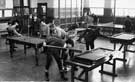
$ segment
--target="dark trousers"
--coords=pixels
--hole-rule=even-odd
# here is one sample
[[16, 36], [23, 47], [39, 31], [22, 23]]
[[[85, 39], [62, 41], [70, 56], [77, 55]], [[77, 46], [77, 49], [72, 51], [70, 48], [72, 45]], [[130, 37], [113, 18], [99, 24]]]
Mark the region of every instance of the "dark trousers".
[[91, 49], [94, 49], [94, 40], [92, 41], [86, 41], [85, 45], [86, 43], [86, 50], [89, 50], [89, 47], [91, 47]]
[[131, 26], [126, 26], [124, 29], [125, 32], [130, 32], [128, 33], [132, 32], [133, 28], [132, 30]]
[[30, 27], [29, 32], [30, 36], [38, 36], [39, 35], [38, 32], [40, 32], [32, 27]]
[[32, 36], [34, 31], [34, 28], [30, 27], [29, 30], [29, 35]]
[[69, 50], [69, 53], [70, 59], [74, 57], [74, 51]]
[[[64, 52], [65, 51], [60, 52], [62, 51], [58, 49], [53, 49], [49, 48], [51, 49], [47, 48], [47, 52], [46, 65], [46, 69], [48, 70], [50, 66], [52, 61], [52, 57], [55, 57], [53, 58], [57, 61], [56, 62], [58, 65], [59, 70], [62, 71], [62, 67], [63, 67], [61, 59], [66, 60], [67, 56]], [[65, 62], [64, 60], [63, 63]]]

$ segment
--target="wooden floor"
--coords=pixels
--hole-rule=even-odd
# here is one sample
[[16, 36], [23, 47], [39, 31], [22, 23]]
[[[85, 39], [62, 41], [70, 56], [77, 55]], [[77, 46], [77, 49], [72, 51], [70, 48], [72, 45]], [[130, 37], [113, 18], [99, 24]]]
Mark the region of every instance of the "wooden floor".
[[[17, 45], [17, 50], [15, 53], [13, 58], [11, 60], [9, 53], [9, 46], [5, 44], [5, 39], [1, 38], [0, 39], [0, 81], [45, 81], [46, 79], [45, 75], [44, 74], [44, 67], [46, 62], [45, 61], [46, 56], [44, 54], [40, 54], [39, 57], [39, 66], [35, 66], [34, 53], [34, 51], [31, 47], [28, 51], [27, 55], [25, 57], [23, 50], [23, 46], [21, 45]], [[117, 77], [113, 77], [108, 75], [103, 75], [99, 73], [100, 67], [97, 68], [92, 71], [89, 72], [89, 82], [135, 82], [135, 53], [126, 53], [128, 54], [127, 57], [128, 61], [124, 64], [120, 61], [117, 61], [116, 71], [118, 75]], [[53, 62], [51, 67], [49, 71], [50, 75], [50, 82], [61, 82], [59, 81], [65, 82], [61, 80], [59, 72], [57, 66], [56, 62]], [[110, 43], [108, 39], [98, 38], [95, 42], [95, 47], [101, 47], [113, 49], [113, 44]], [[85, 50], [85, 46], [84, 44], [80, 44], [76, 42], [75, 43], [75, 47], [79, 49]], [[70, 78], [71, 75], [70, 71], [65, 75], [68, 77], [68, 81], [66, 82], [70, 82], [71, 79]], [[111, 71], [111, 67], [107, 65], [105, 66], [105, 70], [110, 71]], [[131, 48], [135, 49], [135, 47], [133, 46], [129, 48]], [[74, 82], [82, 82], [77, 80]], [[121, 54], [119, 51], [118, 54]], [[76, 74], [77, 75], [79, 72], [76, 73]]]

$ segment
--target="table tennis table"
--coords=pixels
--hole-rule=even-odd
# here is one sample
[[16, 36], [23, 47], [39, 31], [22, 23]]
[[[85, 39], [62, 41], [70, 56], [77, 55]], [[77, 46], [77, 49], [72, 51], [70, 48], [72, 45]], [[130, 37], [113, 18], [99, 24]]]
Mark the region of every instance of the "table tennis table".
[[114, 44], [114, 51], [116, 48], [116, 44], [118, 43], [122, 44], [121, 45], [119, 49], [119, 52], [122, 48], [123, 47], [124, 47], [123, 54], [123, 58], [119, 58], [119, 60], [126, 61], [126, 52], [135, 52], [135, 51], [131, 50], [128, 49], [129, 44], [130, 45], [133, 45], [133, 43], [135, 40], [135, 34], [131, 33], [126, 33], [122, 32], [122, 33], [115, 34], [110, 37], [110, 41]]
[[[88, 27], [93, 28], [100, 28], [100, 32], [104, 33], [102, 34], [105, 35], [105, 32], [108, 32], [112, 35], [116, 33], [118, 33], [123, 32], [123, 28], [124, 26], [120, 24], [114, 24], [111, 22], [107, 23], [99, 23], [95, 25], [93, 24], [89, 24]], [[76, 28], [75, 31], [76, 31], [75, 34], [77, 34], [82, 32], [87, 28]]]
[[105, 32], [111, 32], [111, 35], [116, 33], [117, 29], [119, 32], [123, 31], [123, 28], [124, 26], [120, 24], [113, 24], [113, 22], [108, 22], [110, 23], [100, 23], [96, 25], [88, 25], [91, 27], [95, 27], [100, 28], [104, 35]]
[[[71, 82], [74, 82], [74, 79], [81, 80], [79, 81], [89, 82], [88, 77], [88, 72], [91, 71], [96, 68], [100, 66], [101, 66], [101, 70], [98, 72], [105, 74], [111, 75], [113, 76], [117, 76], [115, 72], [115, 66], [116, 62], [117, 61], [113, 60], [113, 63], [109, 63], [109, 61], [113, 59], [113, 50], [104, 48], [96, 48], [96, 49], [89, 51], [84, 52], [78, 55], [74, 56], [71, 60], [67, 60], [66, 62], [67, 64], [72, 66], [71, 71]], [[104, 64], [107, 64], [112, 65], [113, 70], [112, 71], [112, 72], [105, 71], [104, 68]], [[78, 67], [79, 67], [83, 69], [77, 77], [75, 74], [75, 72], [78, 72], [74, 69]], [[85, 76], [83, 79], [82, 76], [85, 75]]]
[[24, 53], [26, 54], [27, 45], [28, 46], [33, 47], [35, 51], [35, 55], [36, 65], [38, 65], [38, 61], [39, 47], [40, 49], [43, 45], [43, 42], [46, 40], [42, 39], [33, 37], [25, 36], [18, 37], [12, 36], [14, 37], [7, 37], [8, 42], [9, 40], [10, 48], [10, 55], [12, 59], [13, 55], [13, 51], [14, 53], [13, 48], [14, 50], [13, 46], [14, 48], [14, 43], [24, 45]]

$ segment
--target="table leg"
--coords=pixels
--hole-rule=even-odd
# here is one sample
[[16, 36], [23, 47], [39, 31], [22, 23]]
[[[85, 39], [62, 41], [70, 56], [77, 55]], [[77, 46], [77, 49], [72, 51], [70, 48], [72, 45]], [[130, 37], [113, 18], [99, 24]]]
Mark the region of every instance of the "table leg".
[[36, 66], [38, 66], [39, 65], [38, 60], [38, 56], [39, 50], [36, 46], [35, 49], [35, 54]]
[[113, 75], [116, 75], [115, 69], [116, 67], [116, 59], [113, 59]]
[[13, 41], [9, 40], [10, 52], [10, 57], [13, 58], [13, 55], [14, 45]]
[[85, 72], [85, 70], [84, 70], [79, 74], [78, 78], [81, 78], [82, 76]]
[[113, 27], [112, 35], [115, 34], [115, 27]]
[[122, 43], [119, 49], [119, 51], [122, 49], [123, 45]]
[[114, 51], [116, 48], [116, 43], [114, 43]]
[[72, 66], [71, 71], [71, 82], [74, 82], [74, 78], [75, 72], [74, 74], [75, 70], [75, 66]]
[[124, 46], [123, 57], [123, 61], [126, 62], [126, 56], [127, 46], [129, 46], [125, 44]]
[[88, 72], [85, 68], [85, 82], [88, 82]]
[[27, 52], [26, 49], [26, 45], [24, 45], [24, 52], [25, 56]]
[[105, 70], [104, 69], [104, 64], [102, 64], [101, 67], [101, 71]]

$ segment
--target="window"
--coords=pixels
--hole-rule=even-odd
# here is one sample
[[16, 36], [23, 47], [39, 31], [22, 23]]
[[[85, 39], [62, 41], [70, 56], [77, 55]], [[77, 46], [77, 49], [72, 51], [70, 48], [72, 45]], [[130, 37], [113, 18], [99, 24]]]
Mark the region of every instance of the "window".
[[72, 0], [72, 17], [76, 17], [76, 0]]
[[66, 14], [65, 9], [65, 0], [60, 0], [60, 18], [65, 18], [65, 12]]
[[67, 18], [71, 17], [71, 13], [70, 15], [71, 11], [71, 0], [66, 0], [66, 16]]
[[24, 6], [28, 6], [28, 0], [23, 0], [24, 4]]
[[105, 0], [89, 0], [89, 5], [91, 13], [93, 13], [97, 15], [103, 15], [104, 13], [103, 8], [104, 10], [104, 6]]
[[77, 0], [77, 16], [79, 16], [80, 18], [81, 14], [81, 0]]
[[93, 13], [97, 15], [103, 15], [104, 9], [102, 8], [90, 8], [92, 14]]
[[135, 4], [134, 6], [135, 0], [116, 0], [116, 8], [135, 8]]
[[0, 0], [0, 5], [3, 4], [1, 5], [5, 7], [1, 7], [3, 8], [0, 10], [0, 17], [12, 17], [13, 13], [12, 11], [13, 9], [13, 0]]
[[2, 17], [2, 10], [0, 10], [0, 17]]
[[54, 2], [53, 6], [54, 4], [53, 8], [55, 8], [54, 15], [55, 18], [59, 18], [59, 14], [58, 16], [59, 12], [59, 0], [54, 0]]
[[[115, 4], [116, 10], [115, 8], [116, 14], [115, 12], [116, 16], [128, 16], [126, 15], [133, 16], [134, 18], [135, 14], [135, 5], [134, 7], [135, 0], [116, 0], [116, 6]], [[115, 0], [113, 0], [112, 6], [113, 5]]]
[[5, 5], [6, 3], [5, 7], [8, 8], [13, 8], [13, 0], [4, 0], [6, 1]]
[[11, 17], [12, 15], [12, 10], [4, 10], [4, 17]]
[[89, 7], [104, 7], [105, 0], [89, 0]]
[[[82, 12], [81, 11], [82, 5], [83, 7], [83, 1], [85, 0], [60, 0], [60, 18], [63, 18], [68, 17], [66, 18], [73, 17], [79, 17], [80, 16]], [[55, 2], [57, 2], [56, 0]]]
[[[79, 17], [82, 16], [83, 12], [82, 12], [84, 4], [84, 0], [55, 0], [53, 1], [59, 4], [60, 2], [60, 6], [58, 7], [55, 5], [55, 8], [58, 8], [58, 16], [61, 20], [60, 22], [63, 23], [70, 23], [74, 21], [78, 20]], [[56, 15], [57, 17], [57, 14], [55, 14]], [[57, 11], [56, 9], [55, 11]]]

